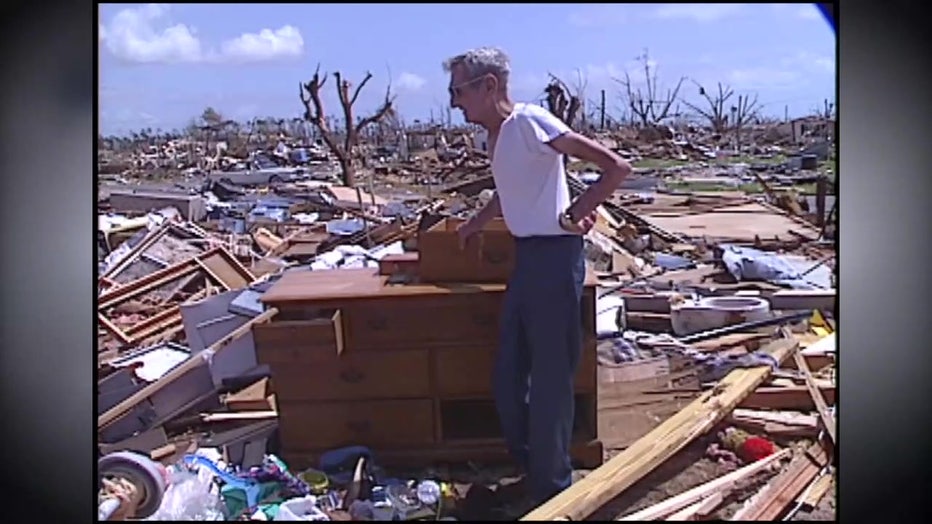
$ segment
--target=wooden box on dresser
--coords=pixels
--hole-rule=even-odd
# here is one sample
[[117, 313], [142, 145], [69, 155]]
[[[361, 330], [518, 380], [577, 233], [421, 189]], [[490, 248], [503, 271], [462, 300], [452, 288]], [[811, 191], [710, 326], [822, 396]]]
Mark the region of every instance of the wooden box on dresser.
[[[495, 461], [507, 458], [493, 401], [491, 377], [498, 336], [498, 317], [505, 284], [392, 284], [376, 268], [288, 272], [265, 293], [261, 302], [280, 311], [271, 322], [253, 327], [258, 361], [270, 367], [272, 384], [278, 403], [282, 456], [295, 467], [312, 467], [322, 452], [342, 446], [363, 445], [371, 448], [380, 464], [408, 465], [466, 461]], [[576, 380], [577, 401], [573, 451], [574, 462], [589, 469], [602, 463], [602, 446], [596, 435], [595, 280], [588, 274], [582, 308], [585, 337], [584, 350]]]

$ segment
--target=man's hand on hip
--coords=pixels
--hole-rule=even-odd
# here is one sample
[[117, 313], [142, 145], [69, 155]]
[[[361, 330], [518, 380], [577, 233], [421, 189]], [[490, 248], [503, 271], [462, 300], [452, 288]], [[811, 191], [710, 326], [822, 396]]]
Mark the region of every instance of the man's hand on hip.
[[597, 216], [597, 211], [592, 211], [581, 219], [577, 220], [568, 213], [561, 215], [559, 221], [561, 228], [568, 232], [581, 235], [584, 235], [590, 231], [596, 222]]

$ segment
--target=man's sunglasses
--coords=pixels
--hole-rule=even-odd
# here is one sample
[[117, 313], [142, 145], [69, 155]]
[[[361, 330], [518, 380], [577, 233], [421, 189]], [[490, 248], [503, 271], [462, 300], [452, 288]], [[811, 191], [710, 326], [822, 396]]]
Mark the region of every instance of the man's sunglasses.
[[463, 88], [467, 86], [473, 85], [485, 79], [489, 75], [483, 75], [481, 76], [462, 83], [450, 86], [448, 89], [451, 98], [455, 98], [461, 96], [463, 93]]

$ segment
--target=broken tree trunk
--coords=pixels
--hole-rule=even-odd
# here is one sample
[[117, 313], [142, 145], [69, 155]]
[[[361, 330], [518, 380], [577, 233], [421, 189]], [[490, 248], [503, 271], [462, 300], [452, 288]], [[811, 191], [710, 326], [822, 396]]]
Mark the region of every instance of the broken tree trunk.
[[[759, 367], [750, 369], [739, 369], [731, 372], [711, 390], [704, 392], [694, 401], [626, 449], [576, 483], [524, 516], [520, 520], [582, 520], [620, 494], [698, 437], [708, 431], [729, 414], [743, 398], [747, 396], [771, 374], [771, 367]], [[763, 350], [781, 364], [798, 348], [798, 340], [782, 338], [770, 343]]]
[[367, 127], [392, 114], [394, 98], [391, 94], [391, 81], [388, 85], [383, 103], [372, 115], [354, 121], [353, 108], [364, 85], [373, 77], [369, 72], [350, 95], [350, 82], [342, 77], [340, 72], [333, 73], [337, 84], [337, 91], [343, 114], [345, 127], [342, 143], [337, 140], [336, 134], [330, 127], [326, 119], [320, 91], [326, 81], [326, 75], [319, 74], [319, 63], [310, 82], [299, 84], [299, 96], [305, 108], [304, 118], [317, 128], [322, 138], [340, 164], [344, 185], [351, 187], [355, 185], [356, 151], [360, 136]]

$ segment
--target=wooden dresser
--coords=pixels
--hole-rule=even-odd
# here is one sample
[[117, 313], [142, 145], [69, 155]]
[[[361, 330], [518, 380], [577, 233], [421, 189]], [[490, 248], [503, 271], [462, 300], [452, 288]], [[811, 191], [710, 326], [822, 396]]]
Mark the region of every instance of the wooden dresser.
[[[392, 284], [376, 268], [288, 272], [265, 293], [261, 301], [280, 310], [271, 322], [253, 327], [258, 361], [269, 366], [279, 411], [282, 454], [295, 467], [313, 466], [322, 451], [350, 445], [364, 445], [372, 449], [380, 463], [406, 465], [467, 461], [494, 461], [507, 458], [492, 397], [491, 378], [498, 337], [498, 319], [504, 284]], [[580, 467], [593, 468], [602, 463], [602, 446], [596, 434], [595, 278], [588, 274], [583, 303], [585, 345], [576, 382], [577, 402], [573, 457]]]

